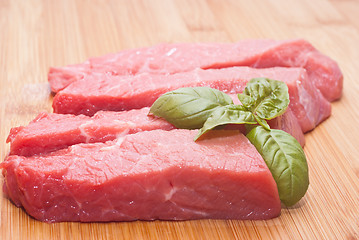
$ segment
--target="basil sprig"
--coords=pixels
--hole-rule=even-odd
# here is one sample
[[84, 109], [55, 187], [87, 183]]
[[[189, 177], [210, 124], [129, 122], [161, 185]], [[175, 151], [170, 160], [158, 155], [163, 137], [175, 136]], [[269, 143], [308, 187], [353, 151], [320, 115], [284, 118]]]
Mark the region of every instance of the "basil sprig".
[[[283, 82], [264, 78], [254, 78], [248, 82], [242, 94], [238, 94], [238, 99], [241, 101], [242, 105], [236, 105], [232, 104], [216, 109], [212, 113], [204, 123], [203, 127], [200, 130], [195, 138], [195, 140], [208, 131], [218, 126], [231, 123], [232, 124], [258, 124], [264, 127], [265, 129], [270, 130], [270, 128], [266, 121], [274, 118], [285, 112], [289, 104], [288, 86]], [[219, 116], [218, 112], [223, 112], [225, 115]]]
[[181, 88], [164, 94], [157, 99], [150, 108], [150, 112], [156, 116], [161, 117], [165, 119], [176, 127], [184, 129], [200, 129], [215, 109], [232, 104], [233, 102], [230, 96], [218, 90], [207, 87], [194, 87], [192, 88]]
[[251, 80], [250, 80], [242, 94], [238, 94], [238, 98], [246, 109], [251, 112], [255, 115], [262, 119], [270, 120], [284, 113], [289, 104], [289, 100], [288, 87], [284, 82], [272, 80], [264, 78], [256, 78]]
[[304, 195], [308, 188], [309, 183], [308, 168], [305, 154], [302, 148], [295, 138], [284, 131], [270, 128], [266, 120], [269, 120], [279, 116], [285, 112], [289, 104], [289, 99], [288, 88], [284, 82], [263, 78], [256, 78], [249, 81], [243, 93], [237, 95], [242, 105], [235, 105], [228, 95], [220, 91], [206, 87], [182, 88], [165, 94], [158, 98], [152, 106], [149, 112], [157, 116], [164, 118], [169, 122], [179, 128], [194, 129], [200, 129], [194, 140], [198, 140], [201, 136], [210, 130], [226, 124], [245, 124], [248, 131], [247, 137], [256, 148], [263, 158], [272, 174], [278, 188], [279, 197], [285, 205], [290, 206], [298, 202]]

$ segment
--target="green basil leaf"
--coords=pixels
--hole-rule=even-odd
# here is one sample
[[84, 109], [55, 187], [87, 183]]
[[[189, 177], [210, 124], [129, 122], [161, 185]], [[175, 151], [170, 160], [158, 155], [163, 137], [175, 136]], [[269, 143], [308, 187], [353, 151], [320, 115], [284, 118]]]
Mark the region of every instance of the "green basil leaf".
[[270, 130], [270, 127], [266, 121], [266, 120], [261, 118], [256, 115], [254, 115], [255, 118], [259, 125], [263, 126], [266, 130]]
[[238, 98], [242, 104], [246, 109], [250, 111], [252, 107], [255, 103], [255, 100], [250, 96], [243, 93], [239, 93], [241, 94], [237, 94]]
[[207, 119], [216, 108], [233, 103], [231, 97], [224, 93], [218, 90], [207, 87], [195, 87], [191, 88], [181, 88], [164, 94], [157, 99], [150, 108], [150, 113], [163, 118], [178, 128], [191, 129], [196, 129], [201, 128]]
[[274, 118], [284, 113], [289, 104], [289, 100], [288, 87], [284, 82], [265, 78], [254, 78], [249, 81], [243, 93], [238, 95], [239, 99], [245, 107], [256, 115], [263, 119], [269, 120]]
[[196, 141], [199, 137], [215, 127], [226, 124], [257, 124], [257, 122], [253, 114], [245, 109], [242, 105], [235, 105], [231, 104], [229, 105], [223, 106], [218, 108], [212, 113], [199, 131], [197, 135], [194, 140]]
[[305, 154], [302, 148], [295, 138], [289, 134], [281, 130], [274, 129], [268, 130], [265, 129], [261, 126], [257, 126], [250, 131], [247, 135], [248, 138], [262, 156], [273, 176], [273, 177], [277, 184], [280, 200], [287, 206], [291, 206], [298, 202], [305, 194], [308, 188], [309, 183], [308, 168]]

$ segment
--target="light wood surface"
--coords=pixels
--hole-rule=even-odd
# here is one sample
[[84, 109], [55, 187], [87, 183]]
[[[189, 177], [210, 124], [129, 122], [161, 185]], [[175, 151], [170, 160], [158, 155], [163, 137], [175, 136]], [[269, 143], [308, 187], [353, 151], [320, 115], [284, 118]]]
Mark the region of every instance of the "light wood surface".
[[359, 77], [359, 0], [306, 0], [296, 1], [276, 0], [268, 1], [178, 0], [133, 1], [67, 0], [21, 0], [17, 1], [1, 0], [0, 5], [0, 154], [1, 162], [10, 150], [5, 141], [11, 127], [27, 124], [41, 111], [51, 111], [52, 98], [47, 81], [47, 72], [49, 67], [81, 62], [92, 56], [97, 56], [127, 48], [142, 47], [164, 42], [196, 42], [201, 41], [230, 42], [251, 38], [273, 38], [278, 39], [305, 38], [321, 51], [338, 62], [344, 74], [344, 90], [342, 99], [333, 103], [332, 116], [313, 131], [307, 134], [305, 150], [309, 161], [310, 187], [304, 199], [292, 208], [283, 208], [280, 217], [266, 221], [225, 221], [221, 220], [132, 222], [118, 223], [63, 223], [47, 224], [32, 219], [21, 209], [17, 208], [0, 193], [0, 239], [359, 239]]

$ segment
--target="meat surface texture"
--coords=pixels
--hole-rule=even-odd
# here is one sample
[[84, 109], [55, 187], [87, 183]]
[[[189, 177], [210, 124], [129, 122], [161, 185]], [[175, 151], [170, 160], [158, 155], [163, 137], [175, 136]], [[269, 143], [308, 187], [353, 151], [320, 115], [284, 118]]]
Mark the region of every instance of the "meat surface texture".
[[102, 111], [98, 112], [92, 117], [81, 115], [41, 113], [25, 127], [19, 127], [11, 129], [7, 142], [11, 142], [10, 149], [10, 154], [15, 155], [30, 156], [36, 154], [50, 152], [68, 147], [69, 146], [80, 143], [107, 142], [105, 141], [113, 140], [126, 134], [130, 134], [142, 131], [147, 131], [157, 129], [171, 130], [175, 127], [163, 119], [157, 118], [153, 116], [148, 116], [149, 108], [143, 108], [143, 109], [118, 112]]
[[288, 133], [294, 137], [299, 143], [303, 148], [305, 144], [305, 137], [303, 132], [299, 124], [298, 123], [297, 119], [289, 107], [285, 113], [278, 117], [268, 121], [268, 123], [271, 129], [277, 129], [282, 130]]
[[69, 221], [95, 222], [110, 221], [122, 221], [163, 219], [168, 220], [205, 219], [269, 219], [279, 215], [281, 207], [276, 185], [272, 176], [264, 161], [253, 145], [239, 131], [211, 131], [203, 140], [196, 142], [192, 141], [197, 131], [183, 130], [154, 130], [127, 135], [116, 141], [91, 144], [79, 144], [72, 147], [45, 155], [29, 157], [12, 155], [0, 164], [5, 180], [4, 188], [7, 195], [17, 206], [22, 206], [30, 215], [39, 220], [50, 222]]
[[[153, 116], [148, 116], [149, 108], [119, 112], [105, 111], [99, 111], [92, 117], [81, 115], [41, 113], [32, 121], [26, 126], [12, 128], [6, 142], [10, 142], [10, 155], [30, 156], [36, 154], [41, 154], [59, 150], [78, 143], [86, 143], [105, 142], [110, 140], [114, 140], [127, 134], [131, 134], [142, 131], [148, 131], [156, 129], [171, 130], [175, 127], [163, 119], [157, 118]], [[303, 147], [305, 143], [304, 135], [294, 115], [289, 108], [283, 115], [282, 115], [268, 122], [271, 128], [284, 130], [296, 138]], [[234, 125], [230, 129], [238, 129], [245, 134], [245, 126]]]
[[185, 87], [207, 86], [227, 93], [239, 104], [235, 94], [242, 92], [250, 79], [262, 77], [283, 81], [288, 86], [290, 101], [287, 111], [282, 115], [268, 122], [271, 128], [281, 129], [291, 134], [304, 146], [304, 133], [312, 130], [332, 114], [330, 102], [341, 98], [343, 83], [343, 76], [336, 62], [321, 53], [305, 40], [296, 39], [292, 40], [246, 40], [235, 43], [185, 43], [161, 44], [150, 47], [124, 50], [120, 52], [90, 59], [83, 63], [50, 68], [48, 79], [54, 93], [53, 106], [54, 113], [41, 113], [26, 126], [12, 128], [6, 142], [10, 143], [10, 153], [0, 165], [4, 179], [3, 189], [5, 194], [16, 206], [24, 208], [27, 213], [36, 219], [47, 222], [59, 222], [68, 221], [93, 222], [150, 220], [231, 219], [252, 220], [273, 218], [280, 215], [281, 207], [277, 187], [272, 175], [260, 154], [244, 135], [245, 129], [244, 125], [227, 125], [224, 129], [210, 131], [195, 142], [196, 130], [177, 129], [165, 120], [148, 115], [149, 109], [156, 99], [166, 92]]
[[118, 111], [148, 107], [161, 95], [169, 91], [184, 87], [207, 86], [232, 94], [242, 92], [248, 81], [253, 78], [261, 77], [265, 77], [286, 82], [289, 89], [290, 101], [290, 108], [297, 119], [303, 132], [308, 132], [325, 119], [331, 115], [331, 108], [330, 104], [315, 87], [309, 79], [306, 70], [302, 68], [284, 68], [280, 67], [260, 69], [245, 67], [230, 67], [232, 68], [212, 69], [205, 70], [197, 69], [189, 72], [166, 75], [156, 75], [147, 73], [139, 74], [135, 76], [114, 76], [108, 73], [100, 73], [87, 75], [82, 79], [72, 83], [68, 87], [56, 94], [53, 101], [53, 108], [55, 113], [83, 114], [91, 116], [100, 110], [107, 110]]
[[144, 48], [125, 50], [117, 53], [90, 59], [84, 63], [55, 68], [50, 69], [48, 78], [53, 92], [57, 92], [63, 89], [71, 83], [85, 77], [86, 75], [94, 73], [109, 73], [115, 75], [134, 75], [147, 72], [153, 74], [169, 74], [190, 71], [196, 68], [207, 69], [225, 68], [236, 66], [247, 66], [256, 68], [281, 67], [302, 67], [307, 70], [308, 76], [313, 83], [322, 93], [324, 97], [330, 101], [340, 98], [342, 92], [343, 82], [343, 76], [336, 62], [321, 53], [305, 40], [299, 39], [292, 40], [246, 40], [235, 43], [190, 43], [162, 44], [150, 47]]

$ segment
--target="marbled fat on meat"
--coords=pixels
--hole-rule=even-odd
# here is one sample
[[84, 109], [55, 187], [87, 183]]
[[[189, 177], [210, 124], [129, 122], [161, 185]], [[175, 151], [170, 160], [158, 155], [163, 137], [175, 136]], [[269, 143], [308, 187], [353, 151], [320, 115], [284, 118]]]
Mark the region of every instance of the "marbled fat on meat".
[[63, 89], [71, 83], [80, 79], [90, 73], [110, 73], [114, 75], [134, 75], [147, 72], [153, 74], [169, 74], [190, 71], [196, 68], [207, 69], [224, 68], [236, 66], [247, 66], [257, 68], [280, 67], [302, 67], [307, 70], [310, 80], [321, 92], [327, 100], [332, 101], [341, 97], [343, 85], [343, 76], [336, 62], [321, 53], [317, 50], [308, 42], [302, 39], [284, 40], [245, 40], [235, 43], [189, 43], [161, 44], [150, 47], [125, 50], [117, 53], [90, 59], [84, 63], [55, 68], [50, 69], [48, 78], [53, 92], [57, 92]]
[[[15, 155], [28, 156], [56, 151], [78, 143], [87, 143], [104, 142], [114, 140], [127, 134], [131, 134], [142, 131], [147, 131], [157, 129], [169, 130], [174, 129], [174, 126], [163, 119], [148, 115], [150, 108], [143, 108], [119, 112], [105, 111], [99, 111], [92, 117], [81, 115], [62, 114], [50, 113], [41, 113], [32, 121], [26, 126], [12, 128], [7, 140], [10, 144], [10, 155]], [[268, 122], [271, 128], [280, 129], [287, 132], [297, 139], [300, 144], [304, 147], [305, 141], [304, 135], [294, 115], [289, 109], [282, 115]], [[245, 133], [245, 126], [235, 125], [230, 129], [240, 129], [242, 133]]]
[[287, 84], [289, 90], [290, 100], [290, 107], [293, 113], [296, 117], [301, 127], [303, 132], [310, 131], [321, 122], [331, 115], [331, 108], [330, 104], [315, 87], [311, 82], [305, 69], [301, 68], [286, 68], [280, 67], [260, 69], [245, 67], [230, 67], [232, 68], [212, 69], [205, 70], [201, 69], [197, 69], [188, 72], [169, 75], [157, 75], [145, 73], [130, 77], [126, 76], [114, 76], [110, 74], [99, 73], [88, 75], [85, 78], [72, 83], [68, 87], [56, 94], [53, 101], [53, 108], [56, 113], [84, 114], [90, 116], [101, 110], [107, 110], [118, 111], [148, 107], [161, 95], [169, 91], [184, 87], [208, 86], [231, 94], [241, 93], [249, 80], [253, 78], [262, 77], [283, 81]]
[[89, 222], [147, 220], [162, 219], [166, 220], [207, 219], [269, 219], [280, 215], [281, 206], [275, 181], [261, 156], [245, 136], [237, 131], [212, 131], [198, 142], [192, 141], [197, 131], [183, 130], [154, 130], [127, 135], [117, 141], [102, 143], [75, 145], [67, 149], [44, 155], [28, 157], [12, 155], [0, 164], [5, 180], [4, 188], [7, 195], [18, 207], [22, 206], [30, 215], [39, 220], [49, 222], [72, 221]]
[[84, 115], [61, 114], [51, 113], [41, 113], [32, 121], [26, 126], [12, 128], [6, 142], [10, 142], [10, 155], [16, 155], [29, 156], [59, 150], [78, 143], [87, 143], [104, 142], [115, 139], [124, 135], [135, 133], [141, 131], [147, 131], [157, 129], [170, 130], [175, 127], [163, 119], [157, 118], [153, 116], [148, 116], [149, 108], [143, 108], [134, 110], [118, 112], [104, 111], [97, 112], [92, 118]]

